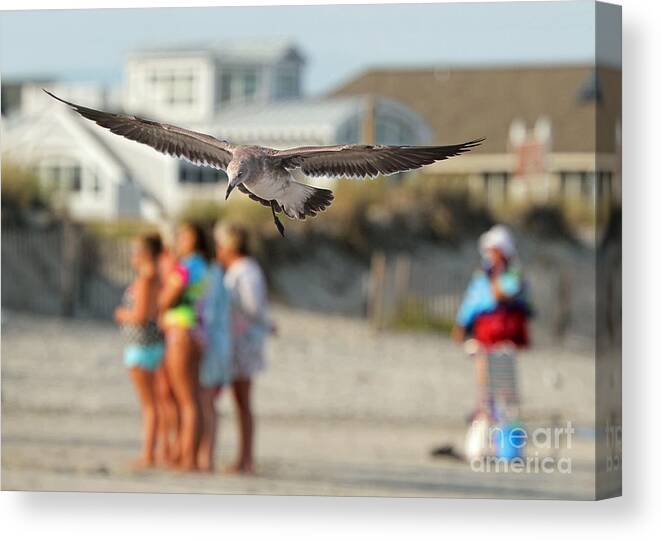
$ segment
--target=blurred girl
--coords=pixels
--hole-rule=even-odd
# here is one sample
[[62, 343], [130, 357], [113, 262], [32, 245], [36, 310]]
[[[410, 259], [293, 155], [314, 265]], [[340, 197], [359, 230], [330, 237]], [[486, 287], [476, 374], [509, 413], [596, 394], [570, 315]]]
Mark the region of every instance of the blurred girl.
[[208, 248], [204, 234], [200, 227], [190, 223], [183, 223], [178, 228], [176, 238], [176, 248], [177, 262], [169, 273], [159, 299], [160, 308], [164, 311], [162, 322], [166, 335], [167, 349], [166, 372], [179, 408], [179, 468], [186, 470], [196, 469], [196, 456], [199, 434], [198, 380], [199, 360], [203, 345], [202, 321], [199, 302], [202, 297], [206, 283]]
[[124, 354], [124, 362], [134, 383], [142, 407], [143, 429], [143, 443], [142, 456], [135, 465], [142, 468], [154, 466], [154, 453], [156, 441], [157, 417], [154, 388], [154, 373], [162, 362], [164, 351], [163, 337], [157, 325], [159, 281], [157, 269], [157, 261], [161, 248], [160, 238], [156, 235], [140, 236], [132, 245], [131, 263], [136, 272], [136, 277], [124, 294], [123, 305], [115, 310], [115, 319], [121, 326], [127, 342]]
[[225, 284], [231, 296], [231, 323], [233, 392], [237, 408], [240, 431], [240, 445], [238, 457], [234, 465], [226, 471], [232, 473], [252, 473], [254, 469], [253, 445], [254, 420], [252, 410], [251, 388], [254, 375], [264, 368], [264, 351], [265, 337], [274, 330], [267, 316], [267, 292], [265, 279], [259, 265], [249, 254], [249, 239], [247, 231], [239, 226], [222, 224], [215, 231], [218, 257], [225, 269]]
[[[532, 311], [528, 296], [527, 286], [520, 268], [516, 263], [516, 249], [514, 241], [508, 229], [501, 225], [496, 225], [480, 237], [479, 248], [482, 260], [481, 268], [474, 273], [459, 309], [453, 335], [456, 341], [461, 342], [472, 336], [480, 346], [475, 355], [475, 377], [478, 390], [478, 402], [472, 419], [487, 415], [493, 416], [494, 397], [487, 390], [489, 382], [488, 374], [490, 353], [502, 347], [527, 347], [529, 343], [528, 324]], [[507, 400], [512, 403], [518, 403], [518, 394], [513, 387]]]
[[204, 314], [206, 334], [206, 346], [203, 356], [200, 371], [200, 401], [202, 421], [201, 437], [198, 452], [198, 468], [204, 470], [211, 471], [215, 468], [214, 459], [218, 417], [216, 409], [216, 401], [221, 393], [222, 387], [231, 383], [232, 379], [231, 348], [230, 297], [224, 282], [224, 271], [219, 261], [210, 265], [207, 290], [204, 300]]
[[[174, 465], [178, 463], [179, 457], [179, 417], [177, 405], [171, 383], [170, 383], [165, 363], [162, 363], [155, 373], [155, 390], [159, 421], [158, 424], [159, 454], [156, 459], [161, 463], [167, 465]], [[158, 271], [161, 284], [165, 284], [170, 273], [174, 268], [177, 262], [175, 251], [176, 228], [170, 221], [163, 221], [160, 226], [160, 231], [163, 247], [158, 259]]]

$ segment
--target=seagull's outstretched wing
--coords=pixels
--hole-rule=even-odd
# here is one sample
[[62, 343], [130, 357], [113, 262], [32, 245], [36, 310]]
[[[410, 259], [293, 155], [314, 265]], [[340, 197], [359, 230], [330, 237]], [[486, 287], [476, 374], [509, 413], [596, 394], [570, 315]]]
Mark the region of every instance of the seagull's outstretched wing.
[[217, 139], [211, 136], [184, 129], [179, 127], [148, 120], [128, 115], [108, 113], [77, 105], [64, 100], [45, 90], [47, 94], [71, 107], [82, 116], [109, 130], [113, 133], [134, 141], [147, 145], [162, 153], [187, 160], [197, 165], [202, 165], [225, 170], [232, 157], [233, 146], [229, 142]]
[[281, 165], [289, 170], [300, 168], [302, 172], [310, 176], [373, 177], [411, 170], [464, 153], [479, 145], [485, 139], [478, 139], [457, 145], [439, 146], [400, 146], [366, 145], [311, 146], [288, 149], [274, 152], [273, 157], [280, 160]]

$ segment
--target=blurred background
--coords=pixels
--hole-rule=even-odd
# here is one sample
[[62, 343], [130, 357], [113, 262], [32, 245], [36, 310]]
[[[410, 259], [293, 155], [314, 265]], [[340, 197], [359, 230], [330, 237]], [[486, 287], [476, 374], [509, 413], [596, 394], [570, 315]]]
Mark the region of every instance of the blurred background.
[[[491, 496], [588, 497], [594, 477], [595, 343], [602, 329], [612, 342], [619, 342], [619, 250], [608, 247], [619, 240], [621, 208], [621, 75], [619, 41], [598, 40], [595, 19], [608, 26], [614, 19], [588, 1], [536, 4], [348, 6], [67, 11], [1, 13], [2, 155], [3, 479], [6, 488]], [[257, 408], [261, 424], [258, 458], [264, 465], [264, 477], [245, 480], [138, 477], [116, 467], [137, 445], [137, 409], [120, 362], [121, 343], [110, 317], [131, 277], [128, 242], [135, 234], [183, 219], [194, 219], [210, 227], [217, 219], [239, 221], [253, 230], [257, 257], [266, 273], [280, 335], [269, 344], [270, 367], [258, 383]], [[579, 435], [572, 453], [578, 466], [575, 478], [492, 477], [471, 472], [462, 464], [429, 460], [429, 449], [439, 442], [462, 443], [465, 416], [473, 401], [472, 365], [447, 336], [466, 285], [478, 263], [477, 237], [496, 222], [513, 229], [536, 309], [532, 349], [520, 360], [524, 420], [530, 425], [575, 424]], [[486, 136], [485, 144], [467, 154], [414, 172], [369, 181], [321, 179], [310, 183], [332, 187], [337, 197], [329, 210], [311, 221], [286, 223], [288, 238], [279, 238], [269, 211], [238, 195], [224, 202], [225, 173], [170, 158], [104, 131], [43, 94], [42, 87], [82, 105], [159, 119], [236, 142], [277, 147], [325, 144], [451, 144]], [[609, 299], [596, 322], [595, 261]], [[234, 444], [233, 427], [222, 431], [221, 454]]]

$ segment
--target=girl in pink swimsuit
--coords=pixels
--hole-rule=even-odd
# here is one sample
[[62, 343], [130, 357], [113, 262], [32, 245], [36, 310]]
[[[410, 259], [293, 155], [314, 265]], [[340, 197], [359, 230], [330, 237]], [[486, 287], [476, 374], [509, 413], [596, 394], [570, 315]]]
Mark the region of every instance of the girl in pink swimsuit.
[[204, 233], [199, 226], [189, 223], [183, 223], [178, 227], [176, 239], [176, 249], [177, 261], [169, 273], [159, 298], [160, 307], [163, 313], [162, 323], [166, 336], [166, 354], [165, 367], [177, 404], [179, 415], [178, 449], [179, 455], [178, 468], [185, 470], [193, 470], [197, 468], [197, 449], [199, 437], [200, 412], [198, 403], [199, 377], [199, 365], [203, 344], [201, 338], [202, 321], [199, 305], [206, 283], [208, 248]]

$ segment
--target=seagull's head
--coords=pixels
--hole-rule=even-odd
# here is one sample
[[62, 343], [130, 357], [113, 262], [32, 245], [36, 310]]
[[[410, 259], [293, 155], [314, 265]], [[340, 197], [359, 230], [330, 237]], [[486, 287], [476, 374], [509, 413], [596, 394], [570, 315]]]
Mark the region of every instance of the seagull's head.
[[249, 177], [249, 163], [245, 161], [232, 160], [228, 165], [227, 170], [228, 182], [225, 197], [226, 201], [230, 194], [236, 186], [244, 182]]

